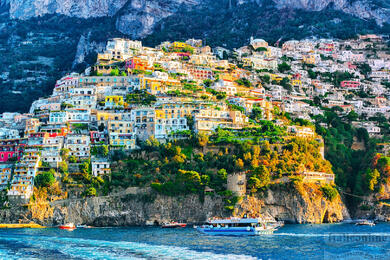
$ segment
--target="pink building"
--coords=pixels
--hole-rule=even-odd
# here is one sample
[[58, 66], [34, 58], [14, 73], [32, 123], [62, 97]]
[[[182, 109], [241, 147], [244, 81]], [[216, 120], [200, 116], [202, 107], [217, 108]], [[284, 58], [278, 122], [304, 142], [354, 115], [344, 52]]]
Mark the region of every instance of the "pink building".
[[22, 155], [24, 148], [27, 139], [11, 139], [9, 140], [0, 140], [0, 162], [5, 162], [9, 160], [11, 158], [15, 157], [19, 160]]
[[361, 83], [358, 81], [351, 81], [345, 80], [347, 81], [342, 81], [341, 83], [341, 87], [346, 88], [359, 88]]
[[106, 143], [107, 139], [106, 134], [104, 132], [94, 131], [90, 131], [90, 135], [91, 141], [92, 144], [105, 143]]

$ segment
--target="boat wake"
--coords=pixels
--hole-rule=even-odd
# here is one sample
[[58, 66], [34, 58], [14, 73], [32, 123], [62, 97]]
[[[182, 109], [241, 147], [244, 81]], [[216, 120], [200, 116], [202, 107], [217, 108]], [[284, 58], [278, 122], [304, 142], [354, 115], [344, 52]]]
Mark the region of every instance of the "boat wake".
[[352, 232], [348, 233], [337, 232], [333, 233], [321, 233], [323, 234], [317, 233], [300, 233], [302, 234], [296, 233], [275, 233], [272, 235], [279, 236], [283, 236], [302, 237], [320, 237], [339, 236], [375, 236], [390, 237], [390, 233], [373, 232], [359, 233], [354, 233]]
[[[31, 237], [25, 236], [21, 239], [20, 235], [17, 237], [8, 237], [5, 239], [22, 242], [27, 246], [25, 247], [34, 248], [37, 252], [42, 249], [50, 252], [52, 258], [53, 256], [53, 252], [57, 252], [57, 256], [66, 257], [72, 259], [119, 259], [117, 258], [126, 259], [194, 259], [257, 259], [248, 255], [225, 254], [221, 254], [210, 252], [202, 252], [183, 247], [160, 245], [154, 245], [143, 243], [120, 241], [115, 242], [109, 241], [62, 237]], [[44, 255], [37, 255], [38, 258], [44, 257]]]

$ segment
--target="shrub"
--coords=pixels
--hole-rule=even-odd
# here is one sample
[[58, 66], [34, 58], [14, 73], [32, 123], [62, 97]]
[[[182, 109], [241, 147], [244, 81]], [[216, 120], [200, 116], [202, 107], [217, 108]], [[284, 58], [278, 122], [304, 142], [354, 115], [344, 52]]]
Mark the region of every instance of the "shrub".
[[50, 171], [40, 174], [35, 177], [35, 186], [40, 187], [49, 187], [55, 182], [54, 171], [52, 168]]
[[328, 184], [325, 185], [321, 187], [321, 191], [322, 191], [324, 196], [325, 196], [327, 200], [332, 201], [337, 197], [338, 193], [337, 189], [334, 187]]
[[90, 188], [88, 188], [85, 193], [85, 195], [89, 197], [96, 196], [97, 194], [96, 189], [92, 187]]

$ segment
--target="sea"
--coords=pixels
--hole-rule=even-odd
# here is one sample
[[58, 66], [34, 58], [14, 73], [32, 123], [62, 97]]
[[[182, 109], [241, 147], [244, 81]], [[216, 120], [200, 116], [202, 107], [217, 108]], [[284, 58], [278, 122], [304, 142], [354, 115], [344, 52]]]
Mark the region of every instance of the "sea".
[[56, 228], [36, 229], [0, 229], [0, 259], [133, 259], [230, 259], [349, 259], [390, 259], [390, 224], [378, 224], [372, 227], [368, 226], [356, 226], [352, 224], [333, 224], [307, 225], [285, 225], [272, 235], [267, 235], [251, 237], [237, 237], [209, 236], [198, 233], [195, 229], [190, 227], [178, 229], [164, 229], [157, 227], [96, 228], [84, 229], [77, 229], [73, 231], [61, 230]]

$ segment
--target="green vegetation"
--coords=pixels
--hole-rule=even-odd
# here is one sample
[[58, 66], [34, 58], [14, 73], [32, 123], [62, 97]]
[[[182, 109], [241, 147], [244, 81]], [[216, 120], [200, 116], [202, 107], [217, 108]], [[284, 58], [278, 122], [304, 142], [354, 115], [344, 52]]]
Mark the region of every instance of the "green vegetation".
[[[376, 175], [367, 171], [376, 152], [375, 140], [370, 140], [366, 129], [356, 129], [350, 124], [350, 120], [356, 118], [353, 112], [341, 118], [337, 113], [337, 108], [325, 111], [324, 116], [316, 116], [316, 129], [317, 133], [323, 136], [326, 147], [325, 155], [327, 160], [331, 162], [333, 170], [336, 176], [336, 184], [344, 190], [356, 195], [368, 195], [371, 189], [376, 183]], [[359, 141], [363, 141], [365, 145], [365, 150], [353, 150], [352, 145], [354, 142], [354, 138]], [[355, 197], [348, 197], [348, 203], [352, 206], [360, 201]], [[329, 127], [328, 129], [318, 125], [325, 122]]]
[[[82, 19], [59, 15], [46, 15], [42, 17], [33, 18], [26, 20], [17, 20], [10, 22], [9, 17], [5, 15], [0, 17], [0, 22], [8, 25], [0, 33], [1, 44], [0, 53], [0, 70], [4, 72], [9, 71], [9, 81], [0, 81], [3, 87], [0, 90], [0, 95], [9, 102], [0, 104], [0, 112], [10, 111], [27, 112], [32, 102], [51, 93], [56, 81], [66, 73], [72, 71], [83, 72], [86, 67], [96, 62], [96, 53], [93, 49], [87, 53], [83, 62], [72, 67], [76, 53], [77, 45], [80, 39], [81, 35], [88, 35], [88, 40], [92, 42], [105, 42], [108, 38], [122, 35], [115, 28], [115, 24], [110, 22], [110, 18], [102, 18]], [[25, 80], [28, 76], [32, 80]], [[11, 38], [15, 40], [10, 41]]]
[[[143, 144], [142, 149], [147, 152], [141, 156], [137, 154], [127, 158], [123, 157], [114, 164], [111, 186], [119, 186], [123, 187], [134, 186], [145, 186], [149, 185], [157, 192], [171, 196], [177, 196], [191, 193], [203, 196], [206, 185], [218, 193], [225, 192], [226, 178], [230, 174], [247, 170], [248, 186], [253, 193], [267, 189], [268, 185], [274, 180], [286, 175], [293, 176], [303, 168], [312, 171], [332, 172], [330, 163], [322, 159], [319, 153], [319, 143], [314, 140], [293, 139], [276, 144], [271, 144], [267, 141], [260, 138], [267, 129], [275, 132], [274, 134], [282, 135], [282, 129], [264, 123], [263, 128], [255, 129], [246, 129], [240, 132], [219, 129], [210, 138], [206, 135], [191, 136], [188, 140], [177, 141], [161, 144], [152, 137]], [[249, 133], [257, 135], [256, 142], [245, 138]], [[228, 208], [233, 204], [226, 203]], [[230, 203], [235, 199], [229, 198]]]
[[257, 52], [263, 52], [267, 51], [267, 48], [263, 47], [260, 47], [254, 50]]
[[36, 176], [34, 180], [35, 184], [35, 186], [40, 187], [50, 187], [56, 181], [55, 177], [55, 173], [54, 169], [50, 169], [50, 171], [41, 173]]
[[285, 62], [282, 62], [284, 63], [278, 64], [278, 68], [279, 72], [284, 73], [291, 70], [291, 66], [289, 65]]
[[150, 94], [145, 91], [141, 91], [137, 90], [130, 94], [127, 94], [126, 98], [126, 102], [129, 104], [135, 103], [136, 104], [149, 105], [155, 102], [156, 100], [156, 96]]
[[332, 201], [337, 197], [338, 193], [337, 189], [334, 187], [328, 184], [326, 184], [320, 188], [326, 198], [330, 201]]
[[351, 80], [354, 78], [353, 74], [352, 74], [348, 72], [341, 72], [337, 71], [332, 73], [330, 72], [321, 73], [320, 75], [323, 81], [328, 82], [333, 84], [336, 86], [340, 86], [340, 83], [343, 81], [347, 80]]
[[236, 0], [232, 2], [232, 9], [227, 1], [214, 1], [208, 0], [195, 8], [187, 9], [183, 8], [174, 15], [161, 20], [155, 27], [154, 32], [145, 38], [146, 43], [153, 46], [167, 40], [173, 41], [179, 39], [183, 40], [192, 38], [207, 39], [208, 45], [215, 46], [226, 46], [228, 48], [236, 48], [247, 44], [248, 35], [264, 39], [269, 42], [274, 43], [283, 36], [283, 40], [310, 38], [312, 36], [319, 38], [337, 38], [342, 39], [353, 38], [357, 34], [376, 33], [389, 34], [390, 30], [390, 26], [386, 23], [383, 27], [379, 27], [374, 20], [363, 20], [333, 8], [326, 8], [321, 11], [312, 12], [303, 10], [294, 10], [291, 12], [280, 12], [273, 2], [263, 2], [261, 9], [256, 2], [246, 2], [242, 4], [237, 4]]
[[247, 79], [246, 78], [242, 78], [237, 80], [236, 79], [236, 83], [237, 83], [242, 86], [248, 87], [248, 88], [252, 86], [251, 82]]
[[91, 154], [95, 156], [106, 157], [108, 155], [109, 151], [108, 146], [106, 145], [100, 145], [96, 146], [93, 146], [91, 149]]

